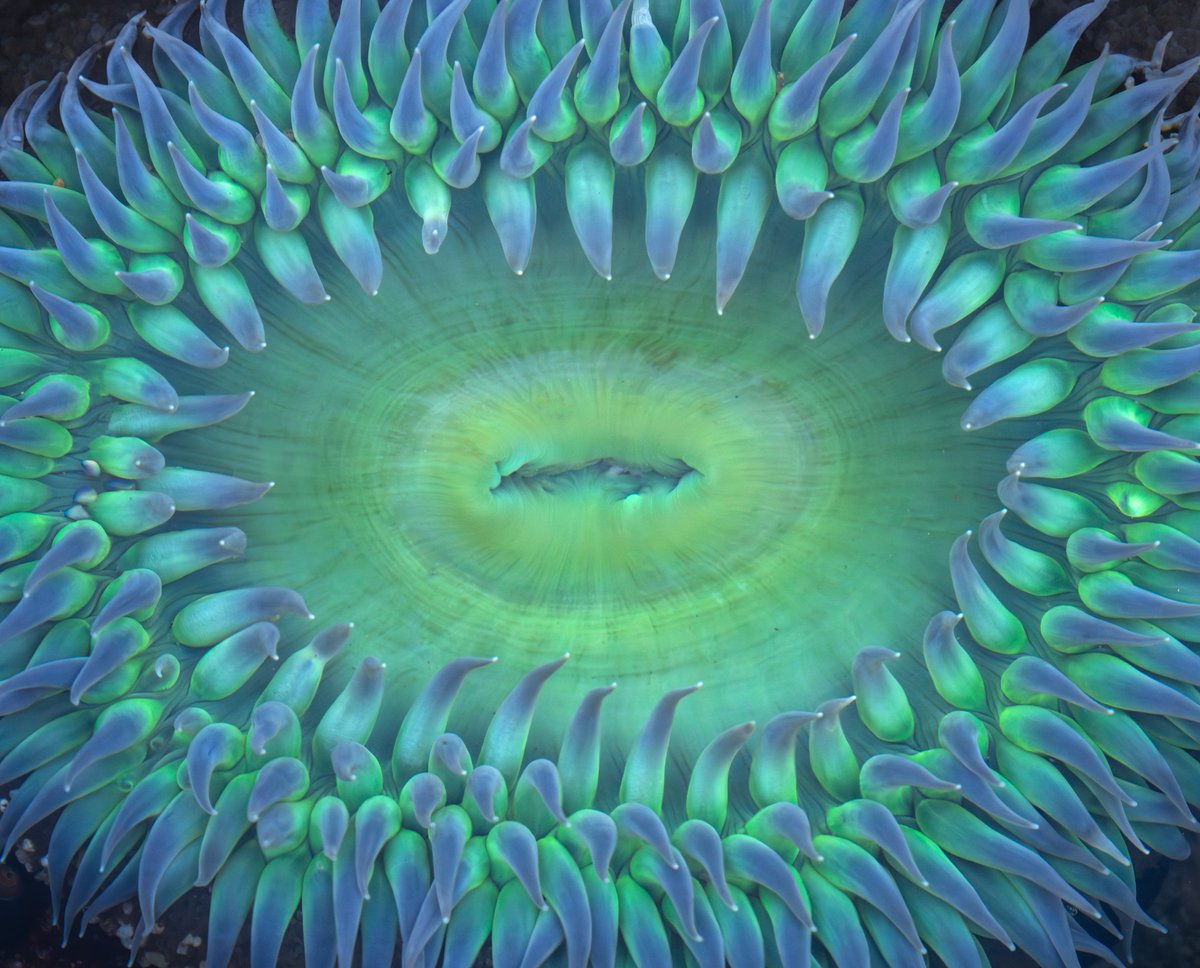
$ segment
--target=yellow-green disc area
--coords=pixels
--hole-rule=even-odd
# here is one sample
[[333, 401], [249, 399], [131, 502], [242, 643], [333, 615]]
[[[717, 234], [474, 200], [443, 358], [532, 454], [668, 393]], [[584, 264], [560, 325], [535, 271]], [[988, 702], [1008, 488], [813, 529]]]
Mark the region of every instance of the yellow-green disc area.
[[[997, 507], [994, 488], [1013, 443], [998, 434], [965, 435], [957, 426], [967, 395], [945, 384], [935, 358], [886, 338], [878, 319], [835, 313], [823, 337], [810, 341], [795, 309], [796, 226], [782, 216], [768, 225], [751, 269], [722, 317], [714, 311], [712, 251], [686, 242], [670, 282], [657, 281], [646, 263], [637, 222], [618, 218], [613, 282], [599, 278], [569, 241], [561, 213], [543, 213], [533, 260], [522, 277], [509, 272], [484, 217], [472, 211], [433, 258], [417, 245], [411, 214], [396, 208], [396, 224], [382, 220], [387, 266], [382, 292], [372, 299], [346, 286], [301, 328], [285, 310], [267, 322], [279, 334], [261, 357], [233, 359], [221, 377], [258, 393], [243, 415], [205, 435], [203, 447], [242, 476], [277, 482], [273, 492], [243, 513], [255, 580], [294, 586], [323, 621], [354, 620], [353, 650], [388, 662], [389, 706], [399, 710], [435, 669], [459, 655], [497, 655], [501, 664], [473, 676], [459, 705], [468, 724], [483, 705], [469, 697], [499, 694], [531, 666], [571, 652], [542, 714], [551, 735], [564, 725], [584, 689], [616, 680], [605, 722], [624, 745], [662, 692], [698, 681], [707, 686], [687, 704], [716, 728], [848, 694], [853, 654], [868, 644], [914, 652], [930, 614], [953, 604], [945, 556], [954, 538]], [[844, 304], [878, 306], [875, 294]]]

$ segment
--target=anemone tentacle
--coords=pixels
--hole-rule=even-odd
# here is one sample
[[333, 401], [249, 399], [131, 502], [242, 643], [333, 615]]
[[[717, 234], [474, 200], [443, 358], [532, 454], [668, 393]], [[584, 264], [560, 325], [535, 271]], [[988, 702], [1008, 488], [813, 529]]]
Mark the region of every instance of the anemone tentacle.
[[[471, 965], [486, 947], [495, 965], [920, 964], [987, 965], [982, 938], [1025, 950], [1039, 965], [1078, 965], [1078, 951], [1129, 960], [1132, 924], [1160, 927], [1138, 906], [1130, 850], [1184, 856], [1200, 802], [1200, 330], [1200, 111], [1169, 114], [1200, 57], [1171, 68], [1112, 55], [1068, 72], [1070, 50], [1105, 2], [1085, 3], [1030, 45], [1028, 0], [758, 0], [452, 0], [448, 2], [300, 0], [290, 37], [266, 0], [245, 0], [238, 33], [221, 3], [183, 4], [154, 28], [132, 19], [101, 63], [94, 48], [51, 84], [24, 92], [0, 124], [0, 780], [16, 789], [0, 820], [3, 852], [60, 810], [47, 856], [56, 916], [66, 932], [127, 899], [141, 908], [133, 954], [188, 888], [211, 885], [209, 968], [225, 965], [245, 928], [254, 968], [273, 966], [297, 911], [308, 965]], [[720, 357], [803, 356], [810, 340], [940, 362], [962, 433], [985, 440], [995, 497], [937, 509], [952, 527], [929, 601], [903, 602], [925, 561], [879, 565], [896, 619], [886, 642], [868, 641], [833, 600], [797, 617], [798, 545], [873, 540], [873, 520], [809, 534], [762, 509], [810, 487], [819, 517], [836, 499], [821, 436], [861, 433], [851, 414], [794, 413], [801, 388], [721, 374]], [[413, 482], [402, 536], [419, 565], [356, 588], [363, 601], [389, 596], [391, 624], [335, 625], [307, 634], [326, 574], [293, 588], [286, 559], [316, 554], [303, 525], [281, 533], [268, 516], [275, 500], [268, 442], [234, 430], [275, 387], [351, 383], [333, 355], [372, 326], [376, 339], [359, 357], [405, 355], [396, 407], [374, 406], [372, 387], [342, 385], [340, 430], [376, 417], [403, 458], [359, 477], [365, 489], [391, 473]], [[627, 243], [634, 222], [655, 277], [687, 287], [696, 232], [711, 228], [711, 304], [640, 303]], [[420, 320], [418, 244], [467, 295]], [[702, 706], [742, 648], [768, 681], [749, 700]], [[518, 320], [470, 309], [471, 286], [503, 259]], [[545, 268], [568, 232], [598, 279], [557, 288]], [[786, 271], [796, 301], [763, 323], [738, 312]], [[270, 402], [301, 464], [313, 409]], [[510, 328], [497, 360], [459, 365], [459, 346]], [[475, 685], [510, 655], [524, 668], [508, 689]], [[942, 387], [894, 400], [915, 427]], [[775, 665], [756, 653], [776, 621], [792, 636]], [[481, 621], [463, 589], [513, 598]], [[556, 318], [573, 300], [599, 320], [595, 334]], [[836, 410], [852, 393], [816, 382], [816, 410]], [[687, 599], [670, 571], [718, 577]], [[711, 342], [690, 356], [676, 335], [690, 324]], [[423, 606], [449, 626], [424, 649]], [[449, 405], [428, 400], [440, 378], [463, 385]], [[330, 433], [315, 446], [332, 465], [348, 455]], [[500, 244], [481, 256], [473, 237], [489, 222]], [[626, 621], [599, 591], [645, 607]], [[452, 580], [427, 561], [459, 562]]]

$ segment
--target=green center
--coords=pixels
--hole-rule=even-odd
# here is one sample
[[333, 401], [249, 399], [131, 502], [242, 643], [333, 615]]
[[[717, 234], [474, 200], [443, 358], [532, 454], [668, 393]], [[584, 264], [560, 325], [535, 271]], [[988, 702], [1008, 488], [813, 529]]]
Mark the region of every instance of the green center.
[[554, 603], [581, 609], [649, 609], [663, 621], [673, 621], [673, 610], [700, 589], [718, 590], [730, 570], [755, 572], [770, 557], [769, 534], [787, 508], [796, 516], [820, 474], [807, 463], [801, 428], [788, 394], [754, 385], [746, 374], [708, 361], [655, 361], [614, 335], [612, 348], [599, 363], [564, 347], [462, 374], [454, 390], [429, 406], [420, 402], [405, 422], [412, 430], [412, 445], [405, 448], [396, 470], [405, 487], [396, 510], [406, 542], [429, 572], [445, 567], [501, 598], [533, 607]]
[[[400, 212], [384, 253], [392, 266], [374, 300], [343, 286], [314, 325], [300, 325], [293, 311], [268, 321], [286, 329], [261, 357], [230, 362], [225, 378], [260, 391], [242, 416], [208, 435], [204, 445], [241, 475], [278, 482], [268, 497], [245, 511], [255, 580], [298, 587], [323, 621], [354, 620], [353, 649], [387, 660], [396, 709], [442, 664], [459, 655], [498, 655], [501, 665], [471, 677], [468, 688], [493, 697], [531, 666], [570, 651], [572, 660], [555, 679], [562, 698], [541, 712], [552, 737], [585, 689], [616, 680], [607, 724], [626, 743], [645, 709], [668, 689], [706, 680], [687, 708], [728, 724], [849, 693], [849, 662], [863, 645], [885, 645], [911, 654], [931, 613], [952, 605], [945, 554], [955, 537], [997, 507], [994, 488], [1013, 443], [997, 434], [964, 435], [957, 425], [968, 397], [944, 383], [935, 358], [886, 338], [877, 317], [854, 314], [853, 305], [878, 306], [877, 293], [852, 292], [820, 340], [809, 340], [793, 302], [795, 256], [795, 225], [782, 217], [766, 226], [756, 259], [723, 317], [714, 312], [712, 252], [685, 243], [678, 270], [666, 284], [653, 277], [640, 246], [641, 225], [618, 223], [613, 283], [597, 277], [567, 237], [558, 213], [542, 213], [534, 259], [522, 278], [509, 273], [487, 225], [473, 212], [436, 257], [426, 256]], [[477, 702], [459, 702], [468, 722]]]

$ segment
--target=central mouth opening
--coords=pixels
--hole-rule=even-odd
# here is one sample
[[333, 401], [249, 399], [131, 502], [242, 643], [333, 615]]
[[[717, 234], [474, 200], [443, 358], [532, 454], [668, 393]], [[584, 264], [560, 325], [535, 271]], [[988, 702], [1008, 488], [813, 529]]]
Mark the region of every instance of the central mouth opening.
[[612, 503], [621, 503], [628, 507], [640, 505], [642, 499], [649, 496], [664, 497], [673, 493], [690, 477], [703, 475], [680, 457], [647, 462], [614, 457], [602, 457], [581, 462], [555, 462], [527, 461], [512, 470], [506, 470], [500, 462], [496, 465], [500, 480], [490, 491], [496, 499], [521, 499], [543, 496], [588, 500], [593, 498]]

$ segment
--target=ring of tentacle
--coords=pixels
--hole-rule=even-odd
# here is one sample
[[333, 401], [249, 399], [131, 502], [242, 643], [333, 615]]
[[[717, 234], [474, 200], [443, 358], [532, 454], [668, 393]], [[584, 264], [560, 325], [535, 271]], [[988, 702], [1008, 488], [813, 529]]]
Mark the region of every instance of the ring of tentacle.
[[[46, 849], [50, 885], [64, 931], [133, 896], [142, 912], [136, 940], [192, 885], [213, 885], [206, 962], [224, 966], [247, 920], [254, 966], [270, 966], [298, 908], [309, 964], [382, 964], [470, 966], [486, 944], [496, 965], [699, 964], [921, 964], [929, 947], [949, 965], [987, 964], [979, 937], [1021, 947], [1043, 965], [1077, 964], [1077, 950], [1109, 960], [1134, 923], [1154, 925], [1136, 901], [1129, 849], [1181, 856], [1200, 796], [1200, 500], [1200, 346], [1194, 321], [1200, 277], [1200, 120], [1166, 113], [1197, 62], [1170, 69], [1112, 54], [1064, 74], [1071, 47], [1105, 2], [1082, 4], [1030, 46], [1027, 0], [884, 0], [735, 3], [559, 0], [344, 1], [335, 21], [323, 0], [300, 0], [290, 37], [266, 0], [246, 0], [236, 34], [216, 1], [199, 11], [199, 49], [182, 39], [198, 4], [181, 5], [154, 29], [129, 22], [93, 78], [94, 49], [53, 82], [25, 91], [0, 125], [0, 561], [0, 783], [16, 788], [0, 820], [4, 855], [37, 823], [59, 813]], [[932, 749], [910, 744], [917, 715], [883, 648], [862, 648], [853, 666], [854, 696], [717, 734], [691, 767], [683, 797], [669, 789], [666, 765], [674, 712], [691, 687], [664, 696], [624, 759], [619, 790], [602, 781], [601, 687], [584, 698], [555, 759], [525, 756], [534, 702], [563, 659], [533, 670], [500, 702], [477, 750], [454, 734], [451, 706], [465, 677], [490, 659], [459, 658], [431, 678], [386, 751], [368, 745], [384, 695], [383, 664], [367, 657], [327, 709], [312, 703], [350, 628], [327, 628], [301, 647], [276, 624], [285, 613], [309, 614], [301, 595], [282, 587], [234, 587], [177, 602], [171, 584], [244, 552], [245, 534], [210, 522], [264, 495], [266, 486], [168, 463], [163, 439], [235, 417], [250, 395], [181, 395], [147, 358], [203, 369], [225, 363], [221, 329], [251, 354], [266, 347], [264, 324], [242, 266], [254, 259], [308, 313], [325, 303], [326, 244], [368, 294], [387, 288], [371, 207], [386, 192], [406, 196], [432, 254], [446, 237], [455, 191], [481, 192], [510, 268], [523, 272], [534, 244], [537, 191], [561, 192], [586, 258], [609, 276], [616, 170], [634, 169], [645, 184], [648, 258], [669, 277], [700, 174], [719, 180], [715, 241], [717, 310], [734, 295], [766, 217], [802, 220], [797, 315], [815, 338], [865, 222], [887, 221], [892, 240], [877, 314], [891, 337], [940, 351], [946, 381], [974, 392], [961, 423], [967, 432], [1007, 420], [1034, 428], [997, 488], [1003, 509], [957, 540], [948, 556], [953, 608], [931, 618], [923, 643], [923, 672], [944, 703]], [[749, 818], [730, 812], [729, 770], [748, 755]], [[810, 817], [806, 788], [836, 805]]]

